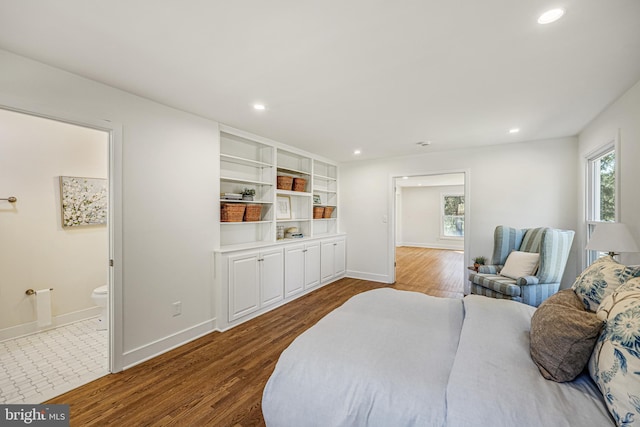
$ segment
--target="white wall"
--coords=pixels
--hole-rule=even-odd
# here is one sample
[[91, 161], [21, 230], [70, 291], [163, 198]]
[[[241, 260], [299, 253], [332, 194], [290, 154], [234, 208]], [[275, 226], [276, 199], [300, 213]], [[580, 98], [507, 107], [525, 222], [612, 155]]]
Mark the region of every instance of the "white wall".
[[52, 313], [57, 324], [80, 319], [97, 314], [91, 295], [94, 288], [106, 284], [108, 277], [108, 238], [106, 225], [86, 227], [61, 227], [61, 216], [59, 176], [76, 176], [108, 179], [108, 133], [0, 109], [0, 197], [17, 196], [17, 203], [0, 202], [0, 271], [2, 276], [0, 290], [0, 340], [36, 331], [35, 297], [25, 295], [27, 289], [53, 288], [52, 301]]
[[[217, 123], [173, 109], [40, 63], [0, 50], [0, 105], [23, 106], [62, 112], [80, 118], [111, 121], [122, 125], [122, 249], [123, 265], [117, 266], [122, 274], [123, 341], [115, 346], [122, 349], [122, 362], [124, 366], [133, 364], [212, 329], [215, 323], [212, 283], [212, 253], [217, 236], [216, 210], [219, 140]], [[176, 301], [182, 301], [182, 316], [172, 316], [172, 304]]]
[[464, 186], [422, 186], [420, 187], [399, 187], [400, 199], [398, 204], [396, 220], [401, 230], [396, 237], [397, 245], [430, 248], [464, 250], [464, 240], [460, 238], [441, 238], [441, 198], [443, 194], [464, 194]]
[[[640, 108], [640, 81], [629, 90], [591, 122], [579, 135], [578, 171], [579, 192], [578, 214], [578, 236], [580, 248], [584, 248], [586, 244], [585, 234], [586, 230], [585, 219], [585, 179], [586, 157], [588, 153], [614, 139], [619, 133], [620, 137], [620, 152], [617, 159], [620, 175], [620, 221], [628, 225], [635, 240], [640, 246], [640, 194], [638, 187], [640, 180]], [[622, 254], [621, 261], [626, 264], [640, 264], [640, 254]]]
[[[385, 217], [391, 217], [391, 200], [394, 195], [391, 188], [392, 176], [421, 175], [467, 170], [469, 180], [468, 197], [465, 201], [466, 222], [465, 227], [469, 246], [465, 257], [467, 264], [472, 257], [483, 255], [490, 257], [493, 245], [493, 232], [496, 226], [502, 224], [517, 227], [547, 226], [565, 229], [576, 229], [575, 207], [577, 202], [577, 137], [495, 146], [469, 150], [435, 152], [418, 156], [345, 163], [340, 166], [340, 227], [348, 235], [348, 276], [388, 282], [390, 277], [390, 223], [385, 223]], [[563, 279], [563, 286], [569, 286], [577, 275], [575, 243]]]

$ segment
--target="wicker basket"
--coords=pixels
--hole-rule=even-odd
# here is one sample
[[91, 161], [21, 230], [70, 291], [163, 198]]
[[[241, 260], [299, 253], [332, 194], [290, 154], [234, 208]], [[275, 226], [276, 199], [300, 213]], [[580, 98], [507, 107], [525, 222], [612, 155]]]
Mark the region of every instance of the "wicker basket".
[[328, 206], [324, 208], [323, 217], [324, 218], [331, 218], [332, 212], [333, 214], [334, 207], [330, 207]]
[[313, 208], [313, 218], [315, 219], [319, 219], [323, 218], [324, 210], [326, 208], [317, 206]]
[[296, 177], [293, 181], [293, 191], [302, 192], [304, 192], [306, 188], [306, 184], [307, 180], [303, 178]]
[[223, 203], [221, 206], [221, 222], [242, 222], [245, 210], [245, 204], [235, 204]]
[[258, 204], [248, 204], [244, 213], [244, 221], [260, 221], [261, 217], [261, 215], [262, 205]]
[[289, 176], [277, 176], [277, 189], [291, 191], [293, 182], [293, 177]]

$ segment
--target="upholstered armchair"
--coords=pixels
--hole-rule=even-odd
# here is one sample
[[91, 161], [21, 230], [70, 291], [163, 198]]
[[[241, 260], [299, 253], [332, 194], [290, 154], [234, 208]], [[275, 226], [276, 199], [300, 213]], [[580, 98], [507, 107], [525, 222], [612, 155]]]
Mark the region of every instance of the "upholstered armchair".
[[[498, 226], [494, 233], [494, 248], [492, 258], [492, 265], [480, 266], [477, 273], [472, 271], [468, 276], [471, 283], [471, 293], [496, 298], [513, 300], [537, 307], [541, 302], [558, 291], [574, 236], [574, 231], [545, 228], [519, 229], [503, 226]], [[500, 274], [512, 251], [516, 251], [539, 254], [537, 269], [533, 270], [530, 275], [519, 277], [508, 277]]]

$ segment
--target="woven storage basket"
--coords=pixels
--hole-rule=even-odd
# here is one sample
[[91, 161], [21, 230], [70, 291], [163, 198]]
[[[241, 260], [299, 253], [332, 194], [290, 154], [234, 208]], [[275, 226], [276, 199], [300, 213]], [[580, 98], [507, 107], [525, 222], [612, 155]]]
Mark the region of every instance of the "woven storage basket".
[[313, 217], [314, 219], [318, 219], [323, 218], [324, 210], [326, 208], [322, 207], [314, 207], [313, 210]]
[[324, 218], [331, 218], [332, 212], [333, 214], [334, 207], [330, 207], [328, 206], [324, 208], [323, 217]]
[[293, 182], [293, 177], [287, 176], [277, 176], [277, 189], [291, 191]]
[[295, 177], [293, 181], [293, 191], [304, 192], [306, 188], [306, 184], [307, 180], [303, 178], [299, 178]]
[[226, 203], [221, 205], [221, 222], [242, 222], [245, 210], [245, 205], [241, 204], [230, 204]]
[[260, 221], [261, 217], [261, 215], [262, 205], [258, 204], [248, 204], [245, 211], [244, 216], [244, 221]]

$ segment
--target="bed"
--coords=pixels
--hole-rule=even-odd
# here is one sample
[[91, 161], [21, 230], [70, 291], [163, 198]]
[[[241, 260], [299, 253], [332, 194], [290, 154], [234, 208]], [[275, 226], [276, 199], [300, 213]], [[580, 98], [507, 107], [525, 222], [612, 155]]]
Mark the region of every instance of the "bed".
[[282, 354], [264, 390], [262, 408], [266, 425], [270, 427], [301, 426], [521, 426], [607, 426], [615, 424], [595, 383], [584, 373], [571, 382], [558, 383], [544, 379], [529, 356], [529, 324], [535, 308], [519, 303], [473, 295], [460, 299], [437, 298], [418, 293], [384, 288], [356, 295], [297, 338]]

